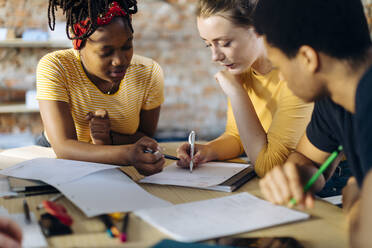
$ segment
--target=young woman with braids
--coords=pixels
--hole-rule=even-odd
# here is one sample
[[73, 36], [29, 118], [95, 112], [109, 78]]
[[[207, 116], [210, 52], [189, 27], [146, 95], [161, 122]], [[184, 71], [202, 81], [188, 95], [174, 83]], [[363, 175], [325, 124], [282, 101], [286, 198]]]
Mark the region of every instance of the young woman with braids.
[[[279, 71], [272, 66], [267, 57], [262, 38], [258, 37], [253, 29], [251, 16], [256, 4], [257, 0], [199, 0], [197, 7], [197, 25], [200, 36], [212, 53], [212, 60], [225, 68], [214, 76], [229, 99], [228, 106], [226, 131], [218, 138], [206, 144], [197, 144], [194, 159], [194, 165], [213, 160], [223, 160], [236, 157], [245, 152], [255, 166], [255, 170], [258, 175], [262, 176], [276, 165], [281, 165], [286, 159], [289, 154], [296, 146], [305, 129], [310, 117], [313, 106], [305, 103], [294, 95], [288, 88], [285, 81], [280, 78]], [[178, 150], [178, 156], [182, 159], [178, 162], [179, 166], [188, 167], [190, 160], [188, 144], [182, 144]]]
[[46, 55], [40, 60], [37, 70], [37, 97], [45, 130], [39, 143], [46, 145], [50, 144], [59, 158], [96, 162], [120, 165], [133, 165], [141, 174], [150, 175], [161, 171], [165, 161], [160, 153], [145, 153], [145, 149], [158, 150], [158, 143], [149, 137], [153, 136], [156, 129], [163, 97], [163, 75], [160, 66], [153, 60], [137, 55], [133, 55], [133, 30], [131, 22], [131, 15], [137, 12], [136, 0], [50, 0], [48, 12], [50, 29], [54, 29], [55, 19], [54, 13], [60, 7], [67, 17], [66, 29], [67, 35], [73, 42], [74, 48], [54, 52]]

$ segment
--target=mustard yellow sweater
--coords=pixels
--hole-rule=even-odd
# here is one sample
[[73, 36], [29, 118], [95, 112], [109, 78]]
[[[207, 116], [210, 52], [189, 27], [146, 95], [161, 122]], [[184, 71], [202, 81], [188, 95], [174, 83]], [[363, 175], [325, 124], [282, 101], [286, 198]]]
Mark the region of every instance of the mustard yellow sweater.
[[[255, 164], [255, 170], [257, 175], [261, 177], [275, 166], [283, 164], [288, 156], [291, 150], [294, 150], [299, 140], [303, 134], [308, 123], [313, 109], [313, 104], [304, 102], [294, 95], [288, 88], [286, 82], [280, 79], [278, 70], [274, 69], [269, 73], [265, 75], [259, 75], [251, 69], [246, 76], [247, 80], [244, 86], [253, 104], [259, 119], [267, 135], [267, 143], [260, 152]], [[233, 113], [229, 99], [228, 105], [226, 130], [223, 135], [230, 135], [238, 142], [240, 149], [238, 155], [242, 154], [244, 150]], [[231, 157], [237, 157], [237, 154], [231, 154]], [[224, 157], [228, 157], [228, 154], [224, 154]]]

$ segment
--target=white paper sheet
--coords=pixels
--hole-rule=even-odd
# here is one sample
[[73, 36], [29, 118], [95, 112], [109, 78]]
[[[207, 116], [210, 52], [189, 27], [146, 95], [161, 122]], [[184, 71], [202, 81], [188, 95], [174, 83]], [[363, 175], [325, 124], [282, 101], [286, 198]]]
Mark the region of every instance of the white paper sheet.
[[39, 158], [26, 161], [9, 168], [0, 171], [0, 174], [16, 177], [28, 179], [40, 180], [55, 187], [82, 210], [88, 217], [90, 217], [105, 213], [131, 211], [137, 209], [156, 207], [162, 207], [171, 205], [170, 203], [153, 196], [144, 190], [122, 172], [116, 169], [118, 166], [78, 161], [46, 158]]
[[187, 169], [181, 168], [174, 163], [168, 166], [161, 172], [157, 174], [143, 178], [138, 182], [142, 183], [149, 183], [165, 185], [190, 186], [188, 187], [208, 187], [217, 185], [225, 181], [242, 170], [251, 165], [247, 164], [234, 163], [216, 162], [210, 162], [203, 164], [194, 169], [192, 173]]
[[56, 156], [52, 148], [43, 147], [34, 145], [35, 146], [30, 146], [15, 148], [5, 150], [1, 152], [0, 151], [0, 155], [11, 157], [21, 158], [25, 160], [33, 159], [43, 157], [52, 158], [56, 158]]
[[0, 197], [9, 196], [16, 196], [17, 194], [17, 192], [15, 192], [11, 191], [9, 184], [9, 182], [6, 176], [0, 175]]
[[62, 183], [72, 181], [80, 178], [87, 175], [101, 170], [110, 169], [118, 167], [118, 166], [103, 164], [80, 161], [59, 159], [47, 158], [38, 158], [36, 159], [28, 160], [20, 163], [16, 165], [5, 169], [0, 171], [0, 174], [15, 177], [21, 178], [28, 179], [40, 180], [48, 184], [55, 186]]
[[43, 247], [47, 247], [47, 243], [45, 238], [42, 233], [41, 229], [33, 212], [30, 213], [31, 220], [30, 224], [26, 223], [25, 216], [23, 213], [15, 214], [9, 214], [7, 210], [7, 209], [4, 208], [0, 206], [0, 216], [3, 216], [11, 219], [18, 223], [22, 230], [22, 247], [39, 247], [37, 248]]
[[241, 193], [230, 196], [208, 200], [189, 203], [176, 205], [170, 207], [139, 210], [133, 212], [138, 216], [171, 237], [179, 241], [188, 242], [193, 242], [246, 232], [295, 221], [302, 220], [309, 218], [308, 214], [289, 209], [281, 206], [277, 206], [247, 193]]
[[28, 159], [21, 158], [8, 156], [3, 155], [2, 156], [0, 152], [0, 169], [5, 169], [15, 165]]
[[71, 182], [62, 184], [57, 187], [62, 193], [84, 212], [87, 217], [91, 217], [105, 213], [133, 211], [138, 209], [170, 206], [172, 204], [150, 194], [139, 186], [120, 170], [114, 169], [97, 172]]
[[338, 205], [342, 204], [342, 195], [338, 195], [336, 196], [321, 198], [320, 199], [324, 200], [334, 205]]

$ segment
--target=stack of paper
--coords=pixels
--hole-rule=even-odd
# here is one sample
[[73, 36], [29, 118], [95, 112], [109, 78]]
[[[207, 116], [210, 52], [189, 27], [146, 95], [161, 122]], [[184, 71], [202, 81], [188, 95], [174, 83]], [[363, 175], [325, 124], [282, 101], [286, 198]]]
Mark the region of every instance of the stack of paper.
[[46, 158], [39, 158], [26, 161], [1, 171], [0, 174], [8, 176], [30, 179], [39, 180], [51, 185], [60, 191], [89, 217], [107, 213], [132, 211], [138, 209], [153, 207], [162, 207], [172, 205], [165, 201], [150, 194], [144, 190], [117, 168], [118, 166], [103, 164], [69, 160]]
[[179, 241], [188, 242], [194, 242], [251, 231], [277, 225], [309, 218], [308, 214], [292, 210], [281, 206], [277, 206], [247, 193], [239, 193], [231, 196], [189, 203], [181, 204], [163, 208], [158, 208], [138, 210], [133, 212], [138, 216], [174, 239]]
[[48, 148], [34, 145], [35, 146], [30, 146], [10, 149], [0, 152], [0, 157], [2, 162], [0, 165], [0, 169], [4, 169], [15, 165], [19, 163], [27, 160], [32, 159], [43, 157], [50, 158], [56, 158], [56, 156], [52, 148]]

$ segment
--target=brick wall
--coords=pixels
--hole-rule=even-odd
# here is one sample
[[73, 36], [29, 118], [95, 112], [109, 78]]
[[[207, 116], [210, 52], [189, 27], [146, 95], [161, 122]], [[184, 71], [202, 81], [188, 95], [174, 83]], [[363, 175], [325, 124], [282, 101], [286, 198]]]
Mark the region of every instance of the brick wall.
[[[195, 129], [201, 137], [214, 137], [223, 131], [225, 122], [226, 101], [225, 97], [213, 79], [213, 74], [219, 69], [211, 63], [209, 51], [200, 39], [197, 32], [194, 14], [194, 6], [195, 0], [141, 0], [139, 4], [139, 12], [134, 17], [135, 39], [135, 53], [151, 57], [159, 62], [165, 73], [165, 93], [166, 99], [162, 108], [159, 126], [160, 133], [164, 136], [184, 135], [183, 130]], [[9, 89], [21, 91], [35, 88], [35, 70], [38, 60], [52, 49], [38, 48], [0, 48], [0, 101], [9, 100], [13, 93], [8, 93]], [[20, 36], [26, 28], [39, 28], [47, 30], [47, 0], [0, 0], [0, 27], [14, 28], [16, 35]], [[17, 132], [24, 131], [39, 132], [41, 123], [36, 114], [9, 114], [0, 116], [0, 132]], [[369, 22], [372, 22], [372, 0], [364, 0]], [[61, 15], [57, 15], [58, 20], [62, 20]]]
[[[226, 99], [214, 80], [213, 75], [217, 70], [210, 61], [210, 53], [198, 36], [194, 14], [193, 0], [175, 1], [157, 1], [139, 1], [139, 11], [134, 17], [135, 39], [134, 45], [136, 53], [153, 58], [161, 64], [165, 74], [165, 93], [166, 99], [162, 108], [159, 128], [163, 136], [173, 135], [174, 131], [195, 129], [202, 136], [215, 136], [224, 130], [226, 103]], [[14, 89], [25, 90], [35, 88], [35, 68], [40, 57], [52, 50], [37, 48], [0, 48], [0, 88], [3, 92], [7, 89]], [[46, 12], [48, 0], [0, 0], [0, 26], [15, 28], [15, 32], [18, 36], [27, 28], [41, 28], [47, 31], [47, 19]], [[10, 94], [3, 93], [8, 99]], [[173, 133], [163, 133], [169, 131]]]

